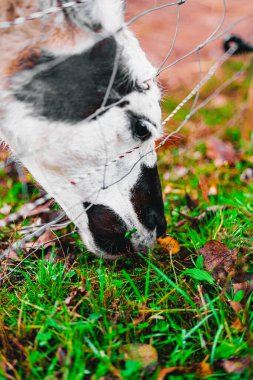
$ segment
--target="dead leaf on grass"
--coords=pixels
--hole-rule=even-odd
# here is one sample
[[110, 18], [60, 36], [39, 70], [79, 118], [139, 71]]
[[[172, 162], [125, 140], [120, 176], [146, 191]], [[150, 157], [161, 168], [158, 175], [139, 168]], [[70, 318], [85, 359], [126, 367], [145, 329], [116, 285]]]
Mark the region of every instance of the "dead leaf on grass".
[[240, 302], [234, 301], [229, 301], [229, 303], [233, 310], [235, 311], [236, 315], [242, 310], [243, 310], [243, 307]]
[[38, 215], [42, 213], [49, 213], [50, 211], [50, 206], [53, 202], [54, 201], [50, 200], [43, 204], [38, 206], [35, 206], [36, 202], [40, 201], [40, 199], [39, 199], [33, 203], [28, 203], [22, 206], [17, 212], [10, 214], [9, 214], [4, 218], [0, 220], [0, 226], [1, 228], [5, 227], [10, 224], [16, 222], [20, 219], [25, 219], [32, 216]]
[[197, 368], [196, 373], [198, 376], [205, 377], [213, 374], [214, 372], [212, 367], [210, 363], [207, 362], [207, 358], [205, 358], [201, 363], [197, 364]]
[[181, 368], [177, 366], [174, 367], [164, 368], [163, 368], [159, 371], [158, 375], [157, 380], [164, 380], [167, 375], [174, 372], [179, 369]]
[[237, 317], [230, 327], [236, 330], [240, 330], [244, 327], [243, 326], [239, 318]]
[[175, 239], [170, 236], [166, 236], [163, 238], [158, 238], [157, 241], [165, 250], [171, 254], [177, 254], [180, 250], [180, 246], [177, 240]]
[[212, 272], [213, 277], [216, 279], [222, 279], [222, 280], [226, 278], [228, 274], [232, 274], [234, 271], [237, 258], [238, 250], [236, 249], [230, 250], [227, 245], [220, 242], [216, 240], [211, 240], [202, 247], [199, 251], [202, 255], [204, 259], [204, 264], [207, 270]]
[[[46, 230], [45, 233], [44, 233], [38, 238], [34, 244], [37, 245], [43, 245], [44, 248], [47, 248], [53, 245], [55, 242], [56, 237], [51, 230]], [[52, 241], [53, 240], [55, 241]]]
[[250, 358], [246, 357], [247, 358], [237, 358], [228, 360], [224, 360], [222, 363], [222, 365], [224, 369], [227, 373], [241, 373], [247, 368], [248, 368], [252, 361]]
[[225, 164], [231, 165], [235, 165], [238, 160], [239, 160], [239, 156], [237, 152], [235, 150], [232, 144], [229, 142], [222, 141], [214, 137], [212, 137], [208, 140], [207, 145], [207, 157], [214, 161], [214, 162], [217, 167], [221, 166]]
[[158, 360], [158, 355], [157, 351], [152, 345], [144, 344], [126, 344], [128, 345], [123, 345], [120, 349], [120, 353], [124, 354], [125, 359], [127, 360], [131, 360], [139, 362], [144, 368], [154, 364], [157, 364]]

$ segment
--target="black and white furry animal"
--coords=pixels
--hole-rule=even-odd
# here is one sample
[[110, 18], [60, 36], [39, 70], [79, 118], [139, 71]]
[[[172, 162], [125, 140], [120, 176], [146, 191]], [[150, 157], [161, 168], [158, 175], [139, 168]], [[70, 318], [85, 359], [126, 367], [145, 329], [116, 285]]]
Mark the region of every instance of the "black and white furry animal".
[[[146, 154], [154, 148], [155, 139], [161, 135], [160, 92], [154, 78], [157, 71], [149, 62], [134, 36], [124, 23], [124, 2], [120, 0], [87, 0], [58, 14], [8, 29], [0, 32], [0, 48], [3, 53], [0, 68], [1, 91], [0, 98], [0, 135], [35, 178], [60, 205], [71, 220], [75, 223], [86, 246], [92, 252], [109, 258], [145, 249], [152, 246], [157, 236], [163, 234], [166, 228], [161, 190], [156, 164], [156, 153]], [[55, 5], [53, 1], [3, 0], [0, 5], [1, 15], [10, 19], [49, 6]], [[105, 168], [105, 164], [133, 149], [132, 153]], [[135, 229], [130, 238], [125, 237], [126, 231]], [[87, 173], [91, 173], [80, 181], [74, 181]], [[104, 108], [115, 103], [111, 108]]]

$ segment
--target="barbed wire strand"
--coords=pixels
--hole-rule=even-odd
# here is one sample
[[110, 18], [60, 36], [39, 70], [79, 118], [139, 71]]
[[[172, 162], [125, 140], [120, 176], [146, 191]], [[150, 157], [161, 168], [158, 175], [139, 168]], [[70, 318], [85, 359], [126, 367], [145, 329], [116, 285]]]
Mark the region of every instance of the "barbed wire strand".
[[160, 73], [174, 66], [180, 62], [187, 58], [193, 54], [198, 50], [202, 49], [210, 43], [225, 35], [229, 32], [236, 26], [242, 22], [243, 22], [253, 17], [253, 12], [245, 16], [244, 16], [240, 18], [232, 23], [226, 28], [222, 31], [207, 41], [206, 43], [204, 42], [200, 44], [195, 48], [181, 57], [177, 59], [170, 64], [161, 69], [161, 71], [157, 74], [160, 75]]
[[[236, 48], [234, 46], [231, 50], [222, 55], [222, 57], [210, 68], [208, 72], [205, 76], [194, 88], [179, 104], [167, 117], [163, 120], [162, 125], [164, 125], [173, 118], [178, 111], [194, 96], [198, 93], [200, 89], [214, 74], [219, 67], [232, 55]], [[107, 167], [117, 162], [119, 159], [123, 159], [136, 150], [140, 148], [137, 145], [135, 148], [126, 152], [120, 156], [108, 162], [104, 165], [82, 175], [79, 175], [76, 177], [71, 178], [71, 180], [63, 186], [58, 187], [54, 191], [54, 196], [61, 192], [70, 188], [71, 186], [79, 184], [80, 182], [84, 180], [92, 174], [104, 170], [105, 165]], [[169, 136], [166, 136], [160, 144], [162, 146], [168, 140]], [[45, 202], [52, 197], [45, 195]], [[35, 203], [35, 207], [39, 204]], [[43, 198], [39, 201], [42, 202]]]
[[[180, 104], [181, 106], [179, 109], [177, 106], [177, 109], [176, 113], [192, 96], [196, 95], [193, 108], [189, 113], [185, 119], [175, 131], [174, 131], [163, 140], [156, 149], [159, 149], [173, 134], [178, 133], [178, 132], [194, 113], [196, 113], [202, 106], [206, 105], [208, 101], [210, 101], [211, 96], [210, 96], [203, 102], [198, 106], [195, 108], [196, 99], [198, 96], [200, 89], [210, 78], [221, 64], [223, 64], [227, 58], [225, 59], [226, 58], [220, 60], [220, 65], [217, 65], [217, 63], [210, 69], [208, 73], [191, 92]], [[65, 213], [62, 213], [63, 215], [58, 216], [55, 220], [42, 226], [41, 228], [46, 230], [51, 225], [56, 224], [61, 220], [64, 215], [65, 217]], [[213, 37], [210, 39], [209, 37], [209, 41], [208, 43], [213, 40], [213, 38], [217, 32], [221, 27], [221, 21], [219, 25], [216, 29], [212, 34]], [[38, 234], [34, 233], [29, 235], [25, 237], [29, 239], [30, 239], [37, 236], [37, 235]], [[144, 15], [149, 13], [155, 9], [153, 8], [143, 13], [142, 11], [142, 14], [138, 16], [141, 17]], [[228, 57], [232, 55], [234, 47], [232, 48], [226, 53]], [[181, 4], [185, 2], [179, 2], [175, 3], [171, 3], [170, 5], [172, 5]], [[122, 180], [125, 176], [120, 179], [120, 180], [109, 185], [109, 187]], [[134, 166], [138, 165], [137, 164], [144, 156], [142, 156], [135, 164]], [[138, 15], [132, 19], [132, 23], [136, 20]], [[243, 18], [239, 19], [241, 20], [237, 20], [236, 24], [237, 24], [242, 21]], [[146, 153], [145, 156], [151, 153], [155, 151], [153, 150], [151, 151]], [[164, 124], [170, 119], [166, 118], [163, 123]], [[165, 4], [164, 6], [156, 7], [156, 9], [161, 9], [161, 7], [165, 7]], [[109, 96], [110, 90], [106, 89], [109, 90], [105, 93]], [[195, 49], [196, 52], [200, 50], [198, 45], [197, 49]], [[217, 94], [218, 88], [212, 95]], [[223, 90], [224, 86], [225, 88], [225, 83], [221, 86]], [[219, 36], [223, 34], [225, 32], [223, 31]], [[231, 77], [231, 80], [225, 82], [227, 82], [231, 83], [229, 82], [233, 79]], [[228, 54], [231, 49], [231, 53], [230, 55]], [[164, 68], [164, 69], [168, 68], [169, 65]], [[107, 103], [103, 101], [103, 105]], [[130, 151], [125, 153], [130, 154]], [[223, 20], [224, 18], [225, 17], [223, 13]], [[92, 203], [89, 207], [89, 209], [92, 205]], [[83, 211], [83, 212], [87, 211], [87, 209]], [[29, 240], [23, 240], [24, 242]], [[113, 81], [111, 85], [112, 87], [113, 83]], [[172, 115], [175, 115], [174, 109], [174, 114]], [[172, 117], [174, 116], [168, 115]], [[247, 18], [250, 17], [249, 15]], [[1, 281], [3, 278], [0, 279]], [[168, 3], [167, 6], [169, 6]], [[218, 38], [217, 35], [216, 38]], [[223, 23], [224, 19], [222, 22]]]
[[[59, 3], [55, 6], [44, 9], [39, 11], [33, 12], [27, 16], [22, 16], [9, 21], [9, 20], [0, 21], [0, 29], [7, 29], [24, 24], [26, 22], [40, 19], [46, 16], [55, 14], [60, 12], [65, 9], [80, 6], [81, 4], [86, 2], [86, 0], [76, 0], [63, 3]], [[163, 5], [151, 8], [140, 13], [135, 16], [126, 23], [126, 27], [130, 25], [142, 17], [153, 12], [158, 11], [165, 8], [176, 5], [180, 5], [184, 4], [187, 0], [179, 0], [176, 2], [172, 2], [164, 4]], [[120, 31], [123, 28], [120, 28], [116, 33]]]
[[[227, 33], [229, 31], [235, 26], [244, 21], [245, 21], [250, 18], [253, 17], [253, 12], [252, 14], [242, 17], [238, 20], [237, 21], [232, 23], [223, 31], [217, 36], [215, 38], [216, 39]], [[192, 50], [188, 53], [171, 64], [162, 69], [159, 74], [165, 70], [173, 66], [177, 63], [200, 50], [198, 44], [198, 47]], [[39, 154], [41, 151], [41, 146], [40, 149], [33, 151], [29, 152], [28, 150], [25, 154], [18, 153], [18, 157], [21, 159], [30, 155], [34, 156], [37, 152]], [[123, 100], [124, 102], [124, 98], [123, 96], [120, 100], [107, 106], [103, 109], [103, 112], [113, 107], [119, 105]], [[96, 111], [91, 115], [87, 118], [83, 120], [84, 122], [96, 117], [102, 112], [99, 108], [97, 111]], [[10, 159], [9, 159], [4, 163], [0, 165], [0, 168], [4, 168], [7, 165], [13, 163], [11, 162], [15, 162], [16, 158], [12, 158]], [[214, 41], [214, 37], [213, 39], [208, 42], [209, 43], [213, 41]], [[132, 153], [130, 152], [126, 152], [126, 155]], [[53, 142], [55, 141], [51, 141], [51, 145]], [[138, 147], [137, 147], [133, 149], [138, 149]], [[113, 162], [117, 162], [114, 159]], [[122, 158], [122, 155], [119, 157]], [[203, 45], [202, 43], [201, 46]]]
[[180, 6], [178, 3], [177, 7], [176, 22], [176, 23], [174, 35], [172, 41], [171, 46], [167, 54], [162, 62], [157, 69], [158, 73], [165, 64], [169, 58], [172, 53], [174, 49], [177, 36], [179, 27], [180, 19]]

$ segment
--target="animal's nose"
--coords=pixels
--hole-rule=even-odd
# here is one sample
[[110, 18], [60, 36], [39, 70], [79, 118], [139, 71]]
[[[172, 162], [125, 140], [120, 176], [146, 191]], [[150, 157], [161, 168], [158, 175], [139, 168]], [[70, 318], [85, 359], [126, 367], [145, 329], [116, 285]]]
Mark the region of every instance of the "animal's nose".
[[163, 235], [166, 231], [166, 221], [164, 213], [164, 208], [162, 195], [161, 186], [158, 174], [157, 167], [147, 167], [143, 165], [141, 174], [137, 182], [131, 191], [132, 194], [131, 199], [134, 209], [139, 219], [142, 224], [147, 230], [154, 231], [155, 228], [157, 237]]
[[89, 228], [92, 235], [95, 243], [98, 248], [103, 252], [109, 255], [114, 256], [125, 254], [133, 252], [133, 248], [130, 239], [125, 236], [128, 229], [124, 221], [110, 208], [106, 206], [99, 204], [88, 207], [92, 204], [85, 202], [83, 207], [87, 208], [87, 213], [89, 221]]

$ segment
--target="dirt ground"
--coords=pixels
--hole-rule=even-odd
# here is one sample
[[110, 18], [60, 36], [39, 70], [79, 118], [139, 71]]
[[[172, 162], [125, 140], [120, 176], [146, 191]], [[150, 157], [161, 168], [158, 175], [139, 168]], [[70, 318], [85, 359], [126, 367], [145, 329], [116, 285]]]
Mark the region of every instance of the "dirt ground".
[[[169, 64], [181, 57], [200, 44], [214, 31], [219, 24], [223, 16], [224, 4], [224, 0], [187, 0], [184, 4], [180, 6], [180, 21], [174, 50], [166, 63]], [[140, 40], [142, 46], [147, 53], [150, 59], [156, 66], [160, 65], [170, 48], [175, 30], [177, 15], [177, 6], [171, 6], [148, 14], [134, 22], [131, 26]], [[161, 83], [165, 89], [169, 91], [174, 90], [179, 87], [191, 88], [199, 78], [199, 65], [196, 53], [186, 59], [165, 71], [161, 74], [160, 79]], [[231, 29], [230, 33], [236, 33], [247, 39], [253, 34], [253, 4], [252, 0], [226, 0], [226, 13], [224, 22], [221, 29], [223, 30], [233, 23], [246, 16], [248, 18]], [[222, 54], [222, 37], [202, 49], [200, 53], [202, 71], [206, 72], [212, 63], [218, 59]], [[128, 0], [127, 15], [128, 20], [140, 12], [147, 9], [167, 3], [169, 1], [151, 0]]]

